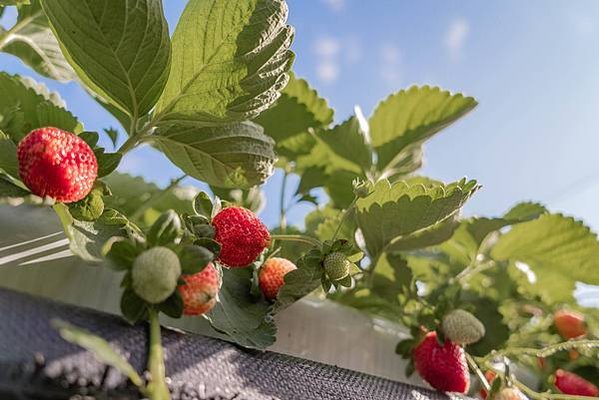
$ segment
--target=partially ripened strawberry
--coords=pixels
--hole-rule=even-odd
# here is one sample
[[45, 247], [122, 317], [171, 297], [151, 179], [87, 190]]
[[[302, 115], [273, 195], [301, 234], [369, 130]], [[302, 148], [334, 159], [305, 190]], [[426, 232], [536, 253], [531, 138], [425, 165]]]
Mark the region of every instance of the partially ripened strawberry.
[[218, 298], [218, 293], [220, 289], [220, 274], [210, 262], [201, 272], [191, 275], [183, 275], [182, 278], [186, 283], [177, 287], [183, 300], [184, 308], [183, 314], [188, 315], [201, 315], [211, 310], [217, 302]]
[[98, 170], [97, 160], [90, 146], [83, 140], [74, 134], [52, 127], [48, 127], [33, 130], [19, 142], [17, 149], [17, 154], [19, 166], [19, 174], [24, 184], [35, 194], [42, 197], [47, 196], [52, 198], [59, 202], [69, 203], [81, 200], [90, 192], [96, 179]]
[[241, 207], [227, 207], [220, 211], [212, 220], [212, 224], [215, 229], [215, 240], [221, 245], [221, 249], [218, 261], [229, 267], [244, 267], [254, 262], [258, 257], [270, 243], [270, 235], [268, 229], [253, 212]]
[[469, 387], [470, 379], [464, 348], [446, 339], [442, 347], [438, 342], [436, 332], [429, 332], [419, 344], [414, 349], [412, 354], [415, 368], [419, 375], [433, 387], [439, 391], [466, 393]]
[[599, 389], [597, 386], [576, 374], [560, 369], [558, 369], [555, 374], [555, 386], [564, 394], [581, 396], [598, 397], [599, 395]]
[[298, 268], [292, 262], [284, 258], [274, 257], [267, 260], [260, 269], [259, 276], [259, 286], [266, 299], [272, 300], [276, 298], [280, 289], [284, 283], [284, 276], [289, 272]]
[[562, 309], [564, 310], [559, 310], [554, 313], [554, 322], [557, 332], [565, 339], [573, 339], [583, 337], [586, 335], [587, 331], [584, 315], [574, 311]]

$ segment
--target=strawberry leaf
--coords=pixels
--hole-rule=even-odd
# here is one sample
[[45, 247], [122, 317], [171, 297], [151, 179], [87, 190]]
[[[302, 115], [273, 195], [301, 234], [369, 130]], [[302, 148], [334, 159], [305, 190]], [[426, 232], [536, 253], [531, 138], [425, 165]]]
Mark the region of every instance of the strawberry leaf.
[[548, 301], [567, 301], [572, 299], [572, 292], [576, 281], [597, 285], [599, 281], [599, 243], [595, 234], [581, 222], [569, 217], [558, 214], [545, 214], [535, 220], [514, 226], [511, 231], [501, 237], [490, 253], [493, 258], [500, 261], [506, 260], [523, 263], [531, 269], [535, 276], [535, 281], [529, 283], [530, 289]]
[[291, 67], [293, 55], [289, 49], [294, 30], [286, 24], [288, 11], [286, 3], [281, 0], [211, 0], [203, 1], [193, 0], [188, 3], [174, 32], [172, 45], [173, 59], [169, 79], [155, 110], [156, 118], [160, 123], [174, 120], [188, 122], [197, 127], [223, 124], [251, 119], [269, 107], [278, 97], [288, 80], [286, 73]]
[[276, 159], [273, 140], [264, 134], [260, 126], [250, 122], [244, 122], [218, 127], [202, 128], [193, 124], [178, 123], [160, 126], [158, 134], [152, 137], [158, 146], [172, 162], [189, 175], [217, 187], [246, 189], [258, 184], [264, 183], [273, 173]]
[[368, 250], [371, 257], [377, 258], [385, 248], [401, 238], [433, 226], [455, 215], [465, 203], [479, 187], [475, 181], [468, 181], [463, 180], [447, 185], [439, 184], [429, 187], [419, 184], [410, 184], [404, 181], [399, 181], [393, 184], [386, 180], [379, 181], [367, 197], [358, 199], [356, 204], [358, 225], [361, 230]]
[[46, 16], [41, 8], [39, 0], [17, 1], [20, 5], [16, 25], [12, 30], [7, 43], [2, 47], [2, 51], [14, 55], [39, 74], [65, 83], [76, 78], [75, 73], [63, 55], [58, 42], [51, 30]]
[[289, 82], [282, 92], [280, 97], [273, 106], [258, 116], [254, 121], [264, 127], [265, 133], [275, 139], [277, 153], [282, 155], [289, 160], [295, 160], [299, 154], [308, 154], [315, 143], [315, 139], [310, 135], [309, 130], [328, 126], [333, 120], [334, 111], [330, 108], [325, 99], [321, 98], [315, 90], [310, 87], [306, 80], [297, 78], [291, 73]]
[[449, 91], [444, 91], [439, 88], [426, 86], [420, 87], [414, 86], [409, 89], [400, 91], [390, 96], [379, 104], [370, 119], [370, 135], [378, 156], [377, 163], [379, 171], [386, 172], [396, 168], [410, 146], [418, 145], [438, 132], [451, 124], [474, 108], [477, 104], [476, 99], [458, 94], [452, 95]]
[[260, 297], [251, 296], [252, 278], [252, 269], [247, 267], [242, 269], [223, 269], [223, 284], [219, 293], [219, 300], [215, 306], [206, 316], [213, 328], [217, 331], [228, 335], [231, 340], [245, 347], [260, 349], [264, 349], [275, 342], [276, 328], [271, 316], [271, 306]]
[[40, 127], [53, 126], [67, 131], [76, 133], [80, 131], [81, 127], [77, 119], [69, 112], [64, 109], [64, 102], [54, 93], [50, 93], [45, 86], [22, 78], [17, 75], [10, 75], [0, 71], [0, 93], [4, 94], [0, 98], [0, 129], [12, 139], [14, 143], [18, 143], [29, 131]]
[[134, 2], [117, 2], [106, 0], [43, 0], [42, 5], [54, 33], [61, 45], [62, 50], [83, 83], [106, 102], [135, 118], [143, 116], [154, 106], [164, 87], [168, 76], [171, 57], [171, 50], [168, 26], [162, 11], [162, 1], [142, 0]]

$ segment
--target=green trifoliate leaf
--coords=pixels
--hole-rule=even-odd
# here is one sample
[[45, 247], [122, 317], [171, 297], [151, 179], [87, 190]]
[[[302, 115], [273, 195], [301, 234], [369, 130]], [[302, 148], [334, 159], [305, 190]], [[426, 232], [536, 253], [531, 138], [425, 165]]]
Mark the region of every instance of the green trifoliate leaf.
[[91, 352], [98, 361], [111, 366], [129, 378], [133, 384], [139, 387], [143, 387], [143, 381], [131, 364], [122, 356], [116, 352], [112, 346], [104, 339], [85, 330], [74, 326], [64, 321], [63, 320], [52, 320], [52, 326], [59, 331], [63, 339], [71, 343], [78, 345]]
[[59, 44], [49, 26], [47, 18], [41, 8], [39, 0], [33, 0], [30, 5], [28, 1], [19, 7], [19, 12], [16, 24], [7, 38], [6, 44], [0, 50], [14, 55], [39, 74], [63, 82], [70, 81], [77, 76], [63, 55]]
[[154, 0], [123, 1], [99, 0], [43, 0], [42, 5], [54, 32], [61, 45], [63, 52], [83, 82], [94, 92], [106, 101], [132, 116], [137, 117], [144, 115], [154, 106], [163, 89], [169, 74], [170, 56], [171, 48], [167, 23], [162, 11], [162, 2]]
[[370, 119], [370, 135], [378, 156], [378, 170], [383, 171], [396, 167], [397, 162], [404, 156], [404, 152], [410, 145], [419, 144], [444, 128], [448, 126], [474, 108], [477, 104], [476, 99], [458, 94], [453, 95], [449, 92], [437, 88], [413, 86], [409, 89], [400, 91], [390, 96], [379, 104]]
[[443, 243], [450, 239], [460, 224], [458, 216], [457, 215], [437, 223], [429, 228], [417, 232], [398, 239], [386, 249], [390, 252], [408, 251], [421, 249]]
[[298, 154], [308, 154], [315, 143], [315, 139], [308, 133], [309, 129], [315, 129], [328, 126], [333, 120], [333, 111], [328, 105], [325, 99], [321, 98], [315, 90], [311, 88], [307, 82], [290, 74], [290, 80], [273, 107], [260, 114], [254, 121], [264, 127], [266, 134], [274, 138], [277, 144], [277, 152], [290, 160], [295, 160]]
[[281, 0], [191, 0], [183, 12], [173, 36], [173, 61], [167, 85], [157, 105], [155, 113], [160, 121], [176, 120], [190, 122], [197, 126], [209, 126], [251, 119], [269, 107], [277, 98], [287, 82], [286, 72], [291, 66], [293, 55], [289, 50], [293, 34], [293, 29], [286, 24], [288, 11], [286, 3]]
[[377, 257], [384, 248], [400, 238], [430, 227], [455, 215], [465, 203], [479, 187], [475, 181], [469, 181], [463, 180], [447, 185], [439, 185], [427, 187], [421, 184], [411, 185], [402, 180], [392, 184], [385, 180], [379, 181], [374, 187], [372, 193], [365, 198], [358, 199], [356, 204], [358, 225], [361, 230], [371, 257]]
[[0, 98], [0, 129], [17, 144], [28, 132], [36, 128], [51, 126], [75, 133], [80, 130], [80, 125], [76, 118], [61, 106], [62, 100], [55, 94], [48, 91], [46, 87], [40, 84], [33, 84], [17, 75], [10, 75], [0, 71], [0, 93], [4, 94]]
[[535, 220], [514, 226], [511, 231], [501, 237], [490, 253], [495, 260], [507, 260], [524, 263], [534, 272], [535, 278], [532, 283], [535, 290], [543, 295], [546, 299], [555, 301], [571, 299], [574, 282], [578, 281], [590, 284], [599, 284], [599, 243], [595, 234], [584, 224], [572, 218], [557, 214], [545, 214]]
[[176, 124], [161, 127], [157, 135], [153, 137], [159, 147], [171, 161], [186, 173], [195, 178], [217, 187], [236, 188], [249, 188], [255, 185], [263, 183], [272, 175], [276, 158], [273, 140], [264, 134], [262, 129], [259, 125], [249, 122], [244, 122], [216, 127], [202, 128], [194, 125]]
[[105, 247], [108, 241], [114, 237], [126, 237], [129, 224], [128, 220], [121, 214], [114, 210], [110, 209], [106, 209], [100, 218], [93, 222], [81, 221], [74, 219], [71, 215], [67, 206], [62, 203], [57, 203], [53, 207], [61, 222], [66, 235], [70, 242], [70, 248], [73, 253], [81, 258], [85, 261], [92, 263], [101, 262], [107, 249]]
[[214, 329], [229, 336], [235, 342], [245, 347], [264, 349], [275, 342], [276, 328], [271, 316], [271, 309], [270, 304], [260, 297], [251, 296], [252, 278], [252, 271], [249, 267], [241, 269], [223, 269], [223, 284], [219, 293], [219, 300], [214, 307], [206, 316]]

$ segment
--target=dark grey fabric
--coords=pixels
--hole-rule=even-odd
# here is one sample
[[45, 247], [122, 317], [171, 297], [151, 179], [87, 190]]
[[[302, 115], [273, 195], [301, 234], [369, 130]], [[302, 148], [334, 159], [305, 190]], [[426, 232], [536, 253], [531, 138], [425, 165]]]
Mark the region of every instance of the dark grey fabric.
[[[126, 357], [138, 371], [143, 371], [146, 360], [146, 326], [142, 324], [132, 327], [120, 318], [91, 310], [66, 305], [0, 288], [0, 399], [64, 399], [78, 394], [100, 399], [122, 399], [137, 398], [136, 392], [122, 375], [96, 361], [91, 354], [62, 340], [50, 324], [52, 318], [62, 319], [105, 338]], [[402, 399], [425, 400], [447, 399], [446, 395], [360, 373], [270, 352], [249, 351], [220, 340], [164, 329], [163, 338], [166, 356], [166, 366], [174, 399], [226, 399], [249, 400], [284, 399], [304, 400], [313, 399], [372, 399], [381, 400]]]

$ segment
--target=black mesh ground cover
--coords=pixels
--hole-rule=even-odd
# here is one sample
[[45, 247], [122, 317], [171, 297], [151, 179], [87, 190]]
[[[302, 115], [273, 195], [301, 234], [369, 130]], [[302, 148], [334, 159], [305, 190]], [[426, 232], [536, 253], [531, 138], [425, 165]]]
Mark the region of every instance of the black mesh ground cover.
[[[0, 399], [55, 399], [76, 398], [121, 399], [138, 398], [135, 392], [120, 373], [97, 362], [91, 354], [62, 340], [50, 325], [52, 318], [61, 319], [86, 329], [105, 338], [126, 357], [138, 371], [143, 371], [146, 360], [146, 328], [143, 324], [132, 327], [118, 317], [91, 310], [58, 303], [5, 289], [0, 289]], [[167, 370], [174, 399], [230, 399], [245, 400], [292, 399], [296, 400], [313, 399], [373, 399], [380, 400], [395, 399], [432, 400], [450, 398], [443, 394], [344, 369], [270, 352], [249, 351], [223, 341], [202, 336], [165, 329], [163, 333]]]

